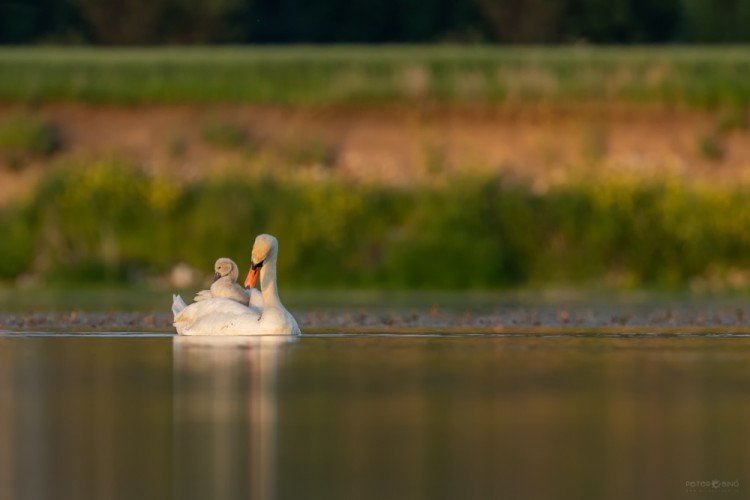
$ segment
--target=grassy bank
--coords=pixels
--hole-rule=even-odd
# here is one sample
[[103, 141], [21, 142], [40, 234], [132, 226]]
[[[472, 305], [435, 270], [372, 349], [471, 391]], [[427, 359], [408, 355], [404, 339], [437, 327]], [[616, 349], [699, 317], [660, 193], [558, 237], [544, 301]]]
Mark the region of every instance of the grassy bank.
[[432, 185], [406, 189], [378, 186], [353, 186], [337, 181], [312, 182], [249, 177], [219, 179], [199, 184], [175, 184], [172, 179], [154, 177], [111, 163], [103, 163], [52, 174], [25, 203], [4, 209], [0, 215], [3, 237], [0, 241], [0, 275], [8, 281], [32, 274], [45, 283], [115, 282], [136, 283], [168, 272], [176, 263], [185, 262], [208, 273], [217, 256], [231, 256], [245, 268], [254, 236], [261, 232], [271, 232], [281, 239], [280, 275], [288, 287], [370, 287], [430, 289], [443, 288], [499, 288], [546, 285], [599, 285], [622, 288], [648, 286], [662, 287], [743, 288], [750, 285], [750, 201], [743, 187], [727, 188], [687, 184], [668, 179], [644, 182], [624, 177], [585, 175], [538, 195], [526, 184], [495, 177], [447, 178]]
[[725, 105], [745, 105], [750, 102], [750, 47], [717, 47], [603, 48], [581, 47], [541, 48], [502, 48], [483, 46], [296, 47], [113, 49], [73, 48], [0, 48], [0, 102], [38, 102], [71, 101], [102, 103], [214, 103], [218, 102], [305, 105], [357, 104], [398, 102], [497, 103], [569, 101], [577, 102], [594, 101], [708, 106]]

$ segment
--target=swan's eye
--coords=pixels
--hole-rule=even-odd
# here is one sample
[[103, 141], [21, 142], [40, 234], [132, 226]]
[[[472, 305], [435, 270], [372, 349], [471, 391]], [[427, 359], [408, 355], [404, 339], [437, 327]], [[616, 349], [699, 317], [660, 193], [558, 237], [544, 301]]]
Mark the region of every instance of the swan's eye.
[[251, 262], [251, 268], [252, 270], [256, 270], [262, 268], [264, 261], [260, 261], [260, 262], [256, 264], [252, 264]]

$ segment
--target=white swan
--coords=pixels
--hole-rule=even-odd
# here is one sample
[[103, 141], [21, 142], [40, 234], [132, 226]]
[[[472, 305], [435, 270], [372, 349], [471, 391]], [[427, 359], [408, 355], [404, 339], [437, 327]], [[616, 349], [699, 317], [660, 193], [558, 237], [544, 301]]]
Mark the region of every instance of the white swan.
[[239, 285], [237, 281], [239, 274], [239, 269], [236, 263], [232, 259], [222, 257], [217, 260], [214, 267], [215, 273], [214, 281], [211, 285], [209, 290], [202, 290], [198, 292], [194, 298], [194, 301], [200, 301], [215, 298], [228, 298], [256, 308], [260, 311], [263, 305], [262, 296], [261, 292], [254, 288], [246, 289]]
[[276, 267], [278, 251], [278, 240], [271, 235], [263, 234], [257, 237], [253, 246], [251, 268], [244, 285], [249, 288], [254, 287], [259, 276], [262, 293], [263, 303], [262, 312], [254, 307], [249, 307], [227, 298], [214, 298], [203, 300], [187, 305], [178, 294], [173, 296], [174, 325], [179, 335], [299, 335], [300, 331], [295, 319], [284, 307], [279, 298], [276, 280]]

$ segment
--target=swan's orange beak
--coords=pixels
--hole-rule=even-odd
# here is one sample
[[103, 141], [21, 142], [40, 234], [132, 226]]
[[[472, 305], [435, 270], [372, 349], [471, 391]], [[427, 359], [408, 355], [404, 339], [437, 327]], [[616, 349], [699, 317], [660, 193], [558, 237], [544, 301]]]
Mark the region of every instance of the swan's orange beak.
[[256, 285], [260, 272], [261, 267], [255, 267], [251, 266], [251, 268], [247, 276], [244, 284], [246, 288], [252, 288]]

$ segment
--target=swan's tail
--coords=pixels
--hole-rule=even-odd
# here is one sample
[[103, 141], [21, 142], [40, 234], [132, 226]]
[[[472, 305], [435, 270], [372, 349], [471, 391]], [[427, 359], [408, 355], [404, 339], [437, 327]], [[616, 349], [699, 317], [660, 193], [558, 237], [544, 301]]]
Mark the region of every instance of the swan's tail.
[[173, 294], [173, 298], [172, 311], [175, 318], [187, 305], [181, 297], [181, 296], [177, 294]]

